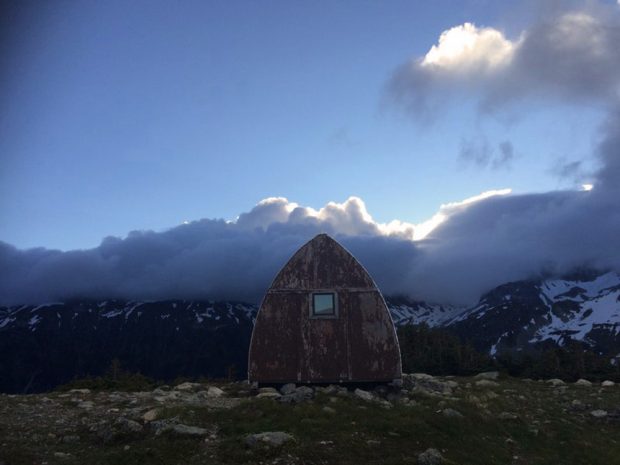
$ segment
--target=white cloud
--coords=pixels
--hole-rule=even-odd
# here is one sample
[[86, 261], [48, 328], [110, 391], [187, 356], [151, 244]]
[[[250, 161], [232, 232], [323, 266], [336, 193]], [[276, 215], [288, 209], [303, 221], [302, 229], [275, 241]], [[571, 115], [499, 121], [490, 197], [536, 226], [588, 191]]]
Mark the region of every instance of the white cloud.
[[512, 190], [508, 188], [506, 189], [494, 190], [490, 190], [458, 202], [454, 202], [441, 205], [437, 213], [433, 215], [430, 219], [415, 226], [414, 233], [414, 240], [421, 240], [425, 238], [434, 230], [449, 218], [453, 214], [474, 203], [496, 196], [501, 196], [510, 194]]
[[499, 68], [507, 66], [511, 61], [519, 42], [513, 42], [507, 39], [501, 31], [491, 28], [477, 28], [473, 23], [465, 23], [462, 25], [456, 26], [444, 32], [440, 35], [438, 44], [433, 46], [420, 62], [422, 68], [441, 69], [464, 73], [493, 71]]
[[606, 104], [620, 100], [620, 24], [620, 14], [600, 8], [592, 11], [572, 11], [543, 19], [524, 30], [514, 39], [507, 38], [502, 31], [489, 27], [478, 27], [471, 23], [456, 26], [441, 33], [437, 43], [423, 56], [412, 58], [395, 70], [388, 87], [388, 96], [397, 105], [418, 120], [433, 119], [444, 105], [451, 103], [463, 95], [478, 101], [482, 110], [497, 110], [509, 103], [530, 99], [530, 103], [545, 101]]

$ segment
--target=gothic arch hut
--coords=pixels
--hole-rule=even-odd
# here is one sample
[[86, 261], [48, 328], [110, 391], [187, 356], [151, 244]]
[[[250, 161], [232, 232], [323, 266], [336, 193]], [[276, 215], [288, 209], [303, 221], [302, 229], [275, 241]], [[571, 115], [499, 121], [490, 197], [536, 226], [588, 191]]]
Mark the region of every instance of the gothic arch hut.
[[288, 383], [390, 382], [401, 377], [401, 364], [400, 351], [395, 329], [383, 297], [369, 274], [357, 260], [337, 242], [326, 234], [320, 234], [299, 249], [277, 275], [265, 296], [258, 313], [250, 344], [248, 374], [250, 381], [266, 384]]

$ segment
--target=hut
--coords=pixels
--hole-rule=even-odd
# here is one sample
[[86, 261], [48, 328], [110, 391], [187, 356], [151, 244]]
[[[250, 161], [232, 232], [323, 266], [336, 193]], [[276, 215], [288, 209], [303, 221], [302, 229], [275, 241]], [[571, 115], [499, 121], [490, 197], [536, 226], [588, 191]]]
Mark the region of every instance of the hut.
[[326, 234], [319, 234], [299, 249], [279, 272], [265, 295], [256, 318], [250, 345], [248, 367], [248, 380], [262, 384], [275, 384], [292, 382], [309, 383], [390, 382], [401, 377], [401, 363], [400, 350], [393, 322], [382, 295], [367, 271], [346, 249]]

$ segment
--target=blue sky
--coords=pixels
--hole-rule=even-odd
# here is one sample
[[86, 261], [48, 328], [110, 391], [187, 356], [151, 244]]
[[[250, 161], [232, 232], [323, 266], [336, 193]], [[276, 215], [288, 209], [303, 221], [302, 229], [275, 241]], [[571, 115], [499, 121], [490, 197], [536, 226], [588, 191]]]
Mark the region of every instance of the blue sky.
[[397, 294], [436, 303], [473, 304], [486, 292], [503, 283], [552, 276], [563, 277], [580, 270], [620, 271], [620, 2], [609, 0], [543, 0], [516, 2], [474, 0], [463, 2], [128, 2], [15, 2], [0, 18], [0, 270], [0, 305], [56, 301], [72, 298], [130, 299], [211, 298], [259, 302], [270, 281], [295, 250], [319, 232], [331, 234], [360, 260], [386, 295]]
[[[466, 94], [443, 105], [431, 122], [419, 122], [389, 102], [386, 89], [396, 69], [409, 60], [425, 56], [443, 31], [467, 22], [495, 28], [514, 41], [542, 12], [537, 4], [475, 0], [467, 2], [180, 2], [59, 2], [18, 4], [5, 16], [0, 95], [0, 239], [19, 248], [41, 246], [63, 250], [95, 247], [105, 235], [124, 236], [133, 229], [161, 230], [201, 218], [234, 219], [264, 198], [280, 196], [318, 210], [330, 201], [344, 202], [349, 196], [360, 196], [377, 222], [396, 219], [417, 224], [431, 217], [442, 203], [458, 201], [492, 189], [511, 188], [515, 194], [577, 188], [586, 179], [557, 176], [557, 165], [578, 160], [595, 167], [592, 154], [603, 112], [596, 104], [576, 107], [574, 103], [526, 102], [492, 115], [482, 115]], [[507, 166], [482, 165], [459, 155], [464, 147], [496, 146], [509, 141], [515, 155]]]

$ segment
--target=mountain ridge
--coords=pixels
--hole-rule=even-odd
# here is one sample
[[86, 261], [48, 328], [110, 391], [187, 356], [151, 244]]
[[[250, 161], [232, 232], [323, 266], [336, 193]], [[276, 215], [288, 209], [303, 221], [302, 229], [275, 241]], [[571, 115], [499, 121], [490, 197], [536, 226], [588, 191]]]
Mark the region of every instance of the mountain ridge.
[[[47, 389], [76, 377], [101, 374], [114, 359], [120, 360], [125, 368], [159, 379], [173, 379], [178, 376], [243, 377], [247, 364], [247, 349], [258, 306], [241, 302], [198, 301], [194, 300], [130, 301], [110, 300], [75, 300], [37, 305], [0, 307], [0, 379], [0, 391], [18, 392]], [[579, 341], [592, 350], [620, 362], [620, 276], [613, 271], [584, 279], [555, 279], [519, 281], [501, 285], [483, 295], [476, 306], [462, 307], [412, 301], [402, 297], [386, 297], [394, 323], [398, 326], [424, 324], [449, 331], [472, 343], [477, 350], [495, 356], [504, 353], [531, 352], [550, 345], [561, 346], [571, 340]]]

